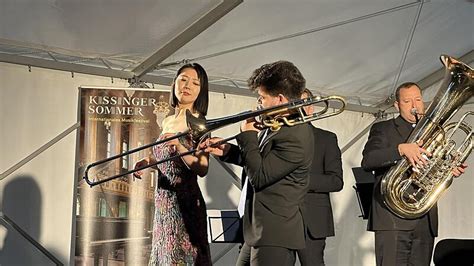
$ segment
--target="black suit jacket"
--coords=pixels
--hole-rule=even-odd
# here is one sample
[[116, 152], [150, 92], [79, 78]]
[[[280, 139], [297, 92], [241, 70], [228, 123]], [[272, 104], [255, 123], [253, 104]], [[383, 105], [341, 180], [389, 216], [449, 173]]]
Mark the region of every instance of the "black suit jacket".
[[430, 229], [433, 236], [437, 236], [438, 226], [437, 207], [436, 205], [425, 215], [418, 219], [403, 219], [390, 212], [384, 204], [380, 189], [381, 180], [384, 174], [401, 159], [398, 150], [398, 145], [406, 142], [410, 134], [413, 129], [409, 123], [400, 116], [397, 118], [377, 123], [373, 125], [370, 131], [368, 142], [366, 144], [363, 153], [362, 167], [368, 171], [374, 171], [376, 180], [374, 187], [371, 210], [369, 214], [368, 230], [372, 231], [383, 230], [412, 230], [421, 219], [429, 219]]
[[343, 188], [343, 174], [341, 156], [341, 152], [338, 146], [337, 140], [337, 136], [332, 132], [313, 127], [315, 147], [312, 165], [310, 173], [310, 184], [308, 192], [305, 198], [304, 211], [304, 219], [308, 234], [313, 238], [321, 238], [330, 236], [334, 236], [334, 226], [332, 208], [329, 193], [339, 191]]
[[243, 216], [244, 239], [247, 244], [254, 247], [263, 246], [277, 246], [292, 249], [302, 249], [305, 245], [305, 238], [303, 218], [302, 213], [304, 197], [308, 189], [309, 183], [309, 175], [314, 149], [313, 133], [310, 125], [303, 124], [290, 127], [282, 127], [278, 132], [272, 132], [264, 139], [263, 144], [259, 146], [256, 132], [252, 131], [243, 132], [237, 136], [238, 148], [233, 145], [226, 156], [220, 159], [224, 161], [241, 165], [244, 169], [244, 178], [249, 178], [244, 218]]

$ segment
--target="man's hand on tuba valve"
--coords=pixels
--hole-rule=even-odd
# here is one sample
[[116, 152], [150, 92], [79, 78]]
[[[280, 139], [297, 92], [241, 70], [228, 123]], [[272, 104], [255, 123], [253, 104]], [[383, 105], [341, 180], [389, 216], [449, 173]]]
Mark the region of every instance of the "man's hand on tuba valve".
[[414, 143], [402, 143], [398, 145], [398, 149], [400, 156], [405, 157], [410, 163], [413, 167], [421, 166], [425, 164], [426, 164], [429, 159], [428, 158], [432, 156], [428, 151], [421, 147], [423, 143], [421, 141]]
[[458, 177], [462, 175], [465, 171], [466, 167], [467, 169], [467, 165], [466, 163], [462, 163], [462, 164], [456, 167], [452, 170], [452, 174], [456, 177]]

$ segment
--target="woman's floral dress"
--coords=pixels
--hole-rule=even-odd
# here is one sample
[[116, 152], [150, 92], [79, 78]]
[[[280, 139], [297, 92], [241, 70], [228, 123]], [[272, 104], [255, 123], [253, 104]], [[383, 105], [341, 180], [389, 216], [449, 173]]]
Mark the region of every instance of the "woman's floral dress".
[[[211, 265], [210, 251], [207, 237], [206, 206], [197, 182], [197, 175], [190, 170], [180, 158], [157, 165], [160, 172], [155, 192], [155, 210], [153, 230], [152, 250], [149, 265]], [[168, 158], [177, 154], [173, 149], [162, 144], [153, 147], [153, 153], [157, 160]], [[190, 138], [181, 141], [188, 149], [192, 148]]]

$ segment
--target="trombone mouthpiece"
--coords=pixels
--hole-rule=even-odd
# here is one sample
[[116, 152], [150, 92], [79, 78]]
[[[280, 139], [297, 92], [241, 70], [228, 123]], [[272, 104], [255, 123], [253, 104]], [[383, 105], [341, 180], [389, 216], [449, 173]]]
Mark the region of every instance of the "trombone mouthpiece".
[[416, 116], [418, 113], [417, 109], [416, 108], [412, 108], [410, 112], [411, 114]]

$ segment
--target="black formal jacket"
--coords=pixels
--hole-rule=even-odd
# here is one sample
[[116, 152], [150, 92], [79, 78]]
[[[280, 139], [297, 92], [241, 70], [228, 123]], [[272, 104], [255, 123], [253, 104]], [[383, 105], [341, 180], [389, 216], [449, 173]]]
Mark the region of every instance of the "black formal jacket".
[[433, 236], [437, 236], [438, 226], [437, 207], [436, 205], [425, 215], [417, 219], [404, 219], [400, 218], [391, 212], [384, 204], [380, 189], [381, 180], [384, 174], [401, 159], [398, 150], [398, 145], [406, 142], [413, 128], [411, 124], [399, 116], [397, 118], [377, 123], [372, 126], [368, 140], [363, 151], [362, 167], [368, 171], [374, 171], [376, 180], [374, 187], [371, 209], [369, 215], [368, 230], [372, 231], [383, 230], [412, 230], [421, 219], [429, 219], [430, 229]]
[[314, 139], [315, 145], [312, 167], [310, 173], [310, 184], [308, 192], [305, 198], [304, 210], [303, 215], [308, 234], [313, 238], [321, 238], [330, 236], [334, 236], [334, 226], [332, 208], [329, 193], [339, 191], [343, 188], [343, 174], [341, 157], [341, 153], [337, 141], [337, 136], [332, 132], [313, 127]]
[[302, 213], [304, 198], [309, 186], [309, 176], [314, 150], [314, 142], [311, 126], [307, 124], [302, 124], [291, 127], [283, 127], [278, 131], [269, 133], [260, 145], [255, 131], [248, 131], [240, 133], [237, 137], [238, 146], [232, 145], [227, 155], [221, 158], [221, 160], [243, 166], [245, 178], [249, 179], [243, 222], [244, 239], [247, 244], [254, 247], [263, 246], [277, 246], [292, 249], [300, 249], [305, 247], [305, 233]]

